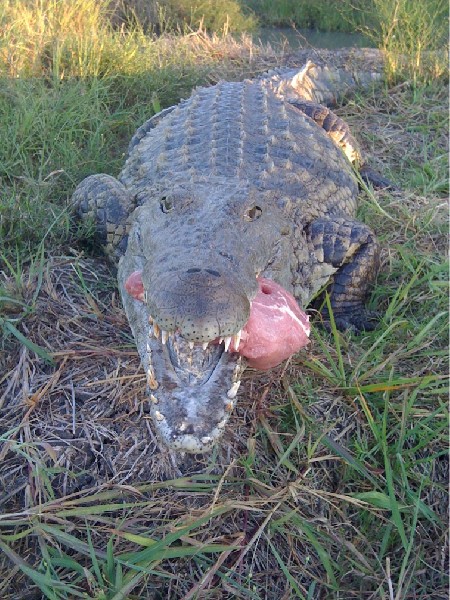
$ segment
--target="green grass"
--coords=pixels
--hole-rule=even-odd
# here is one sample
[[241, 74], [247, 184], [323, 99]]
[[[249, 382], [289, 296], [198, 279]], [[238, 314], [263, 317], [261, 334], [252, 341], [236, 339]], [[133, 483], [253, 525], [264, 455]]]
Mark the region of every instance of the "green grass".
[[[367, 7], [367, 2], [363, 3], [358, 0], [352, 3], [340, 2], [336, 0], [327, 1], [321, 0], [310, 2], [306, 0], [278, 0], [274, 2], [270, 0], [245, 0], [245, 5], [252, 9], [263, 26], [279, 26], [288, 27], [292, 26], [327, 31], [355, 31], [355, 9]], [[356, 12], [357, 25], [366, 25], [368, 16], [361, 10]]]
[[[443, 0], [432, 0], [420, 5], [412, 0], [371, 0], [371, 6], [368, 12], [372, 15], [370, 19], [371, 23], [361, 27], [359, 23], [355, 23], [361, 31], [386, 53], [387, 61], [387, 76], [392, 81], [402, 81], [406, 79], [419, 82], [428, 81], [447, 73], [448, 69], [448, 40], [449, 8], [448, 3]], [[360, 6], [359, 11], [365, 12], [365, 6]]]
[[[87, 592], [94, 598], [111, 599], [124, 598], [152, 574], [159, 574], [157, 567], [163, 560], [184, 558], [192, 556], [199, 560], [210, 554], [230, 552], [239, 547], [232, 544], [205, 544], [200, 547], [182, 543], [183, 536], [194, 533], [211, 520], [233, 510], [232, 506], [216, 506], [212, 511], [206, 510], [204, 516], [190, 519], [189, 523], [173, 524], [174, 532], [160, 537], [156, 531], [152, 535], [132, 533], [122, 529], [117, 520], [117, 515], [124, 523], [132, 515], [143, 514], [153, 506], [151, 501], [126, 501], [123, 492], [111, 490], [78, 500], [66, 501], [62, 509], [57, 500], [41, 503], [40, 510], [46, 515], [44, 523], [31, 512], [16, 515], [1, 522], [4, 531], [14, 526], [15, 534], [2, 533], [0, 541], [0, 548], [43, 593], [48, 598], [85, 598]], [[189, 493], [214, 489], [217, 478], [199, 476], [195, 478], [136, 487], [135, 492], [141, 494], [172, 485]], [[23, 539], [28, 535], [38, 536], [42, 560], [41, 567], [35, 568], [22, 559], [8, 544]], [[108, 533], [105, 548], [99, 549], [93, 545], [93, 532], [97, 523]], [[87, 569], [73, 557], [89, 559], [91, 567]], [[70, 533], [76, 520], [76, 536]], [[53, 540], [59, 544], [57, 548], [52, 546]]]
[[114, 20], [118, 22], [139, 22], [148, 31], [162, 33], [177, 31], [187, 33], [200, 29], [204, 29], [211, 33], [230, 33], [237, 34], [254, 30], [258, 24], [258, 19], [247, 7], [244, 3], [234, 0], [163, 0], [159, 2], [152, 0], [124, 0], [117, 8]]
[[202, 0], [198, 2], [192, 2], [192, 0], [166, 0], [160, 7], [160, 15], [164, 17], [164, 22], [163, 26], [167, 31], [167, 26], [171, 24], [171, 29], [178, 27], [181, 28], [196, 30], [200, 27], [210, 32], [242, 33], [242, 32], [254, 30], [257, 25], [257, 21], [255, 17], [245, 10], [241, 3], [235, 0]]
[[89, 174], [97, 172], [116, 173], [123, 162], [127, 143], [136, 127], [154, 113], [152, 106], [156, 99], [166, 105], [173, 103], [183, 94], [187, 95], [189, 91], [201, 78], [201, 73], [174, 68], [170, 71], [150, 72], [141, 77], [114, 77], [106, 79], [93, 78], [78, 80], [73, 78], [55, 83], [37, 79], [3, 79], [0, 90], [0, 128], [3, 142], [0, 152], [0, 234], [5, 249], [17, 249], [21, 254], [34, 251], [45, 235], [53, 243], [67, 238], [69, 225], [67, 202], [77, 182]]
[[[305, 0], [215, 0], [161, 0], [161, 2], [138, 0], [125, 0], [122, 19], [132, 15], [148, 28], [160, 31], [168, 31], [176, 29], [185, 30], [186, 28], [197, 29], [200, 23], [209, 31], [223, 31], [225, 27], [229, 32], [239, 32], [253, 30], [257, 25], [289, 27], [293, 25], [303, 28], [318, 29], [324, 31], [354, 31], [355, 9], [371, 9], [371, 4], [360, 0], [351, 2], [316, 0], [312, 3]], [[356, 14], [358, 25], [366, 25], [368, 20], [363, 10], [359, 10]]]
[[[329, 1], [319, 0], [312, 2], [305, 0], [231, 0], [163, 0], [159, 2], [151, 0], [125, 0], [116, 20], [136, 20], [144, 25], [147, 30], [162, 32], [196, 30], [200, 25], [210, 32], [223, 32], [240, 33], [244, 31], [252, 31], [259, 26], [276, 26], [289, 27], [293, 25], [303, 28], [318, 29], [324, 31], [350, 31], [354, 30], [355, 8], [368, 8], [368, 3], [360, 0], [350, 3], [333, 0]], [[359, 25], [366, 25], [368, 20], [362, 10], [355, 15]]]
[[[75, 186], [85, 175], [96, 172], [118, 173], [133, 130], [159, 108], [175, 103], [195, 85], [228, 73], [237, 78], [263, 68], [251, 58], [258, 49], [215, 36], [147, 38], [139, 27], [126, 32], [111, 28], [102, 4], [77, 1], [71, 14], [62, 2], [25, 3], [11, 0], [0, 7], [0, 19], [5, 35], [0, 44], [0, 228], [1, 250], [0, 326], [3, 332], [0, 383], [0, 596], [7, 600], [26, 588], [45, 598], [166, 598], [319, 598], [444, 598], [447, 590], [446, 557], [448, 278], [447, 247], [448, 143], [447, 88], [441, 80], [410, 78], [410, 85], [360, 95], [338, 110], [367, 151], [373, 165], [400, 185], [401, 193], [364, 191], [360, 217], [375, 229], [382, 245], [382, 266], [369, 306], [382, 312], [378, 330], [358, 337], [315, 329], [309, 349], [283, 368], [259, 379], [249, 374], [224, 449], [217, 449], [201, 463], [174, 466], [167, 457], [142, 451], [150, 444], [140, 365], [117, 299], [115, 280], [100, 257], [89, 261], [82, 253], [84, 232], [73, 225], [67, 202]], [[114, 462], [118, 455], [131, 457], [124, 467]], [[94, 461], [86, 466], [81, 459], [91, 450]], [[111, 473], [100, 469], [110, 463]]]

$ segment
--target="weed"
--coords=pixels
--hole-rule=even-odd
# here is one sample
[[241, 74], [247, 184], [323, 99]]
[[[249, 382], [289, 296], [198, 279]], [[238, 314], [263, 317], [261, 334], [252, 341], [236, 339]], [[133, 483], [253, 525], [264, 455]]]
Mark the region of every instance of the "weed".
[[363, 28], [365, 35], [374, 41], [376, 45], [385, 51], [387, 59], [387, 74], [391, 81], [410, 79], [414, 84], [428, 82], [447, 73], [448, 25], [449, 10], [448, 3], [443, 0], [433, 0], [419, 5], [415, 0], [371, 0], [371, 6], [369, 10], [372, 14], [372, 26]]

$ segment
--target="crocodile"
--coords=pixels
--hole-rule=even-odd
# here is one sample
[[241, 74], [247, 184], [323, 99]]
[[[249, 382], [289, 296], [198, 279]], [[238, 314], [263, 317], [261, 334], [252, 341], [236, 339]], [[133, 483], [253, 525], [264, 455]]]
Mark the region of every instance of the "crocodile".
[[[365, 303], [379, 266], [379, 244], [370, 228], [356, 219], [358, 184], [353, 163], [379, 184], [364, 162], [357, 144], [345, 122], [328, 107], [340, 91], [357, 84], [355, 74], [309, 61], [299, 70], [280, 70], [260, 78], [238, 82], [221, 81], [215, 85], [194, 90], [190, 98], [153, 116], [137, 130], [131, 141], [125, 165], [117, 179], [103, 173], [89, 176], [77, 186], [72, 199], [81, 218], [94, 220], [105, 251], [118, 265], [118, 283], [123, 303], [147, 379], [147, 392], [155, 430], [170, 449], [197, 454], [209, 451], [220, 438], [234, 407], [242, 373], [247, 366], [270, 368], [308, 343], [309, 321], [304, 311], [318, 292], [328, 286], [331, 310], [338, 329], [360, 331], [376, 326]], [[262, 349], [257, 359], [245, 350], [255, 341]], [[299, 338], [289, 347], [288, 334], [299, 327]], [[268, 297], [261, 321], [256, 307]], [[269, 337], [261, 342], [260, 334], [268, 331]], [[271, 306], [271, 294], [280, 300]], [[369, 80], [378, 79], [379, 74], [369, 74]], [[285, 322], [277, 321], [282, 312]]]

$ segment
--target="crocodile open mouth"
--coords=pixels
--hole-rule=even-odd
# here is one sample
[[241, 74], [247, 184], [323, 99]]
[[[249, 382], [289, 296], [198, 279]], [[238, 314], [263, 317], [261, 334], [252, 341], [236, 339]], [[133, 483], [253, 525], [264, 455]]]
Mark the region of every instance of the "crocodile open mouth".
[[141, 359], [146, 369], [151, 405], [150, 412], [160, 436], [170, 448], [186, 452], [195, 453], [208, 451], [221, 436], [235, 404], [244, 369], [248, 365], [260, 370], [272, 368], [307, 344], [310, 331], [308, 316], [300, 310], [294, 297], [274, 281], [261, 277], [257, 279], [258, 291], [250, 302], [249, 316], [242, 329], [223, 338], [207, 339], [222, 331], [227, 331], [221, 320], [218, 328], [210, 325], [215, 321], [209, 317], [208, 326], [203, 328], [183, 327], [183, 320], [174, 318], [164, 321], [175, 326], [174, 332], [163, 329], [158, 323], [160, 316], [151, 316], [140, 273], [136, 272], [127, 277], [124, 288], [138, 303], [132, 307], [146, 324], [146, 340], [140, 344]]
[[[163, 336], [161, 329], [153, 322], [149, 329], [149, 336], [147, 348], [147, 382], [150, 389], [151, 413], [161, 437], [172, 449], [190, 453], [208, 452], [222, 434], [234, 406], [245, 364], [241, 356], [230, 352], [230, 342], [215, 340], [208, 343], [193, 343], [176, 332]], [[165, 367], [161, 371], [161, 361]]]
[[237, 352], [239, 344], [241, 333], [225, 338], [218, 338], [210, 342], [196, 343], [183, 337], [179, 332], [166, 332], [160, 329], [154, 320], [150, 319], [152, 323], [149, 332], [149, 336], [158, 339], [165, 347], [172, 367], [181, 384], [189, 386], [201, 386], [208, 382], [219, 363], [224, 352]]

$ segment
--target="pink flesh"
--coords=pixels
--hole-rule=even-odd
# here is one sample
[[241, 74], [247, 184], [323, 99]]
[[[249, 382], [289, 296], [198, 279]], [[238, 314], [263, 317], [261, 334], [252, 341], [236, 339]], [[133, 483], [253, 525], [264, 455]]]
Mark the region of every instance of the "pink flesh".
[[[276, 366], [309, 343], [310, 328], [309, 317], [299, 307], [294, 297], [280, 286], [270, 279], [258, 278], [258, 292], [251, 305], [250, 316], [242, 331], [241, 340], [237, 351], [232, 340], [230, 347], [230, 352], [237, 352], [246, 358], [249, 365], [255, 369], [266, 370]], [[144, 290], [141, 271], [135, 271], [127, 279], [125, 283], [125, 289], [131, 296], [140, 301], [144, 302]]]
[[[258, 278], [259, 290], [251, 305], [250, 317], [243, 329], [240, 343], [238, 349], [239, 354], [247, 358], [248, 363], [251, 367], [261, 370], [266, 370], [276, 366], [309, 343], [310, 327], [308, 315], [301, 311], [294, 297], [282, 287], [271, 280], [263, 278]], [[229, 350], [236, 351], [233, 341]]]
[[125, 283], [125, 288], [128, 293], [134, 298], [144, 303], [144, 297], [145, 297], [143, 284], [142, 277], [142, 271], [135, 271], [128, 277]]

